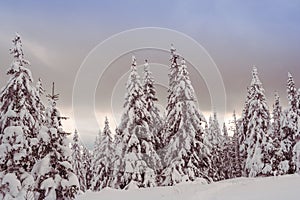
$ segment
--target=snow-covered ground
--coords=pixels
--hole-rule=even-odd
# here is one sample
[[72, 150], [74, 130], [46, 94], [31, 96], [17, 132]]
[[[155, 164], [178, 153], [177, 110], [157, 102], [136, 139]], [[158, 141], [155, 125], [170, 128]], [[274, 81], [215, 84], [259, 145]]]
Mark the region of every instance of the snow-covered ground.
[[89, 191], [76, 199], [80, 200], [133, 200], [137, 199], [148, 200], [300, 200], [300, 175], [285, 175], [287, 176], [262, 178], [240, 178], [222, 181], [211, 184], [205, 185], [199, 181], [198, 182], [186, 183], [171, 187], [162, 187], [141, 189], [125, 190], [116, 190], [107, 188], [101, 191], [96, 193]]

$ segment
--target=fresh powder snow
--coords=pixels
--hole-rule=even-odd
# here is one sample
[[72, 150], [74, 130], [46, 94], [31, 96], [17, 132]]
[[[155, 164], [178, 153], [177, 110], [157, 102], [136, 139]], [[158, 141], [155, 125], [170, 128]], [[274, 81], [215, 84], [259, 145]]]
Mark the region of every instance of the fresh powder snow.
[[77, 197], [77, 200], [103, 200], [101, 199], [110, 200], [129, 199], [133, 200], [137, 199], [150, 200], [204, 200], [261, 200], [265, 199], [272, 200], [280, 200], [284, 199], [289, 200], [299, 200], [300, 175], [288, 175], [275, 177], [259, 178], [240, 178], [232, 179], [206, 184], [200, 178], [193, 182], [182, 183], [175, 186], [150, 188], [126, 190], [117, 190], [108, 188], [96, 193], [89, 191], [83, 195]]

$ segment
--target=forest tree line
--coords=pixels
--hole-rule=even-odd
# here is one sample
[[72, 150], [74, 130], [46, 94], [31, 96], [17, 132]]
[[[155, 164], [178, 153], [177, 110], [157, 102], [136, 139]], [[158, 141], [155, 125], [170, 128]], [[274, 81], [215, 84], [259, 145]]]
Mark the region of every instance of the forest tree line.
[[[71, 145], [68, 139], [69, 133], [64, 131], [61, 122], [65, 117], [61, 116], [56, 106], [59, 95], [55, 94], [54, 85], [52, 93], [47, 95], [48, 105], [43, 104], [42, 98], [45, 92], [40, 79], [35, 84], [28, 66], [30, 62], [25, 59], [20, 36], [16, 34], [10, 52], [14, 58], [7, 72], [10, 81], [0, 90], [0, 199], [16, 198], [21, 199], [74, 199], [76, 195], [87, 190], [98, 191], [106, 187], [121, 189], [163, 186], [170, 186], [182, 182], [192, 181], [201, 178], [208, 183], [242, 176], [247, 177], [282, 175], [295, 173], [300, 169], [299, 158], [300, 120], [300, 90], [296, 88], [292, 75], [288, 73], [287, 88], [287, 98], [289, 103], [287, 108], [282, 107], [277, 93], [271, 110], [267, 104], [265, 93], [256, 68], [252, 69], [252, 80], [248, 88], [245, 102], [241, 117], [237, 119], [234, 111], [230, 127], [219, 124], [216, 112], [207, 120], [196, 105], [196, 96], [190, 80], [185, 60], [177, 54], [176, 50], [172, 45], [171, 50], [167, 104], [164, 118], [156, 105], [157, 98], [154, 78], [146, 60], [142, 79], [138, 74], [136, 57], [132, 58], [130, 73], [126, 86], [126, 94], [122, 118], [114, 133], [111, 130], [106, 117], [104, 129], [100, 131], [95, 140], [93, 152], [89, 150], [79, 141], [79, 133], [75, 131]], [[228, 136], [228, 130], [233, 131], [233, 136]]]

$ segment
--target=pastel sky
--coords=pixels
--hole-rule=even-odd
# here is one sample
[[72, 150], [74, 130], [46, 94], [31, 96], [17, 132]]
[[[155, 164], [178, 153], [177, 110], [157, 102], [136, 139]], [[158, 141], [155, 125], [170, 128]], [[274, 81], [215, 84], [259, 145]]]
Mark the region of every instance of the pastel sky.
[[[109, 37], [120, 32], [130, 29], [144, 27], [159, 27], [172, 29], [183, 33], [191, 37], [205, 48], [220, 70], [226, 88], [228, 119], [235, 108], [240, 116], [246, 93], [246, 88], [250, 83], [252, 66], [256, 64], [266, 92], [269, 107], [272, 108], [273, 98], [275, 90], [279, 92], [283, 105], [286, 105], [285, 88], [288, 71], [293, 75], [297, 85], [299, 88], [300, 66], [300, 0], [255, 0], [251, 1], [225, 0], [181, 0], [147, 1], [143, 0], [97, 1], [88, 0], [84, 1], [71, 0], [35, 1], [31, 0], [23, 1], [12, 0], [0, 2], [0, 83], [2, 87], [9, 80], [5, 73], [12, 60], [8, 52], [15, 32], [19, 32], [23, 39], [25, 55], [31, 63], [30, 68], [33, 74], [34, 79], [42, 78], [46, 90], [50, 91], [51, 83], [55, 80], [60, 99], [58, 105], [64, 115], [72, 116], [72, 92], [76, 74], [83, 60], [94, 47]], [[197, 94], [200, 109], [208, 116], [211, 111], [211, 104], [205, 83], [197, 77], [191, 77]], [[95, 112], [102, 128], [105, 115], [118, 118], [121, 112], [122, 98], [118, 99], [116, 114], [109, 113], [108, 105], [98, 92], [96, 96], [97, 103]], [[87, 129], [80, 133], [83, 140], [90, 144], [98, 131], [88, 125], [88, 119], [84, 119]], [[130, 60], [125, 57], [114, 64], [124, 67], [130, 67]], [[164, 105], [166, 92], [165, 88], [158, 85], [161, 104]], [[76, 125], [71, 118], [65, 125], [68, 130], [73, 131]], [[146, 53], [138, 53], [142, 64]], [[118, 119], [112, 119], [112, 129], [115, 128]], [[105, 84], [116, 85], [114, 80]], [[169, 55], [163, 54], [167, 60]]]

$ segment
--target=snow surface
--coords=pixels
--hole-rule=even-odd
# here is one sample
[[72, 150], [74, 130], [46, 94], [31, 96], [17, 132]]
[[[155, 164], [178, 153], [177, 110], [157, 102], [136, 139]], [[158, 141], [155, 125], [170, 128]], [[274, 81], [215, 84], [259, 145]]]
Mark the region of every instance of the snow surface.
[[118, 190], [107, 188], [99, 192], [91, 192], [89, 191], [77, 198], [77, 200], [99, 200], [103, 199], [108, 200], [117, 200], [121, 199], [128, 200], [140, 199], [147, 200], [189, 200], [243, 200], [280, 200], [284, 199], [289, 200], [299, 200], [300, 198], [299, 190], [300, 186], [300, 175], [284, 175], [286, 176], [261, 178], [239, 178], [222, 181], [209, 184], [203, 184], [203, 181], [199, 180], [194, 182], [182, 183], [175, 186], [139, 189], [125, 190]]

